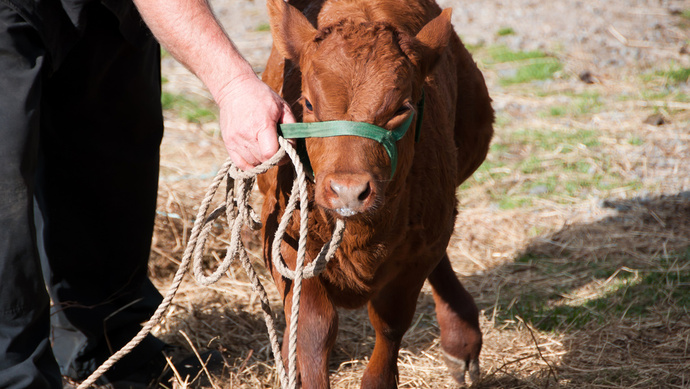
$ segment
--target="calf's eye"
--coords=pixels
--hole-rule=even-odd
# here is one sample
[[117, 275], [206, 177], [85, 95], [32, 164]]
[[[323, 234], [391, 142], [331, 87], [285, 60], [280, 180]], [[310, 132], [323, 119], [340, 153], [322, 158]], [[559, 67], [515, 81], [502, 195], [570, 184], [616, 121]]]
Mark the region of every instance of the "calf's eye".
[[404, 104], [395, 112], [394, 116], [397, 116], [405, 114], [410, 111], [410, 107], [408, 103]]
[[305, 98], [304, 101], [305, 106], [308, 111], [313, 111], [313, 107], [311, 103], [308, 99]]

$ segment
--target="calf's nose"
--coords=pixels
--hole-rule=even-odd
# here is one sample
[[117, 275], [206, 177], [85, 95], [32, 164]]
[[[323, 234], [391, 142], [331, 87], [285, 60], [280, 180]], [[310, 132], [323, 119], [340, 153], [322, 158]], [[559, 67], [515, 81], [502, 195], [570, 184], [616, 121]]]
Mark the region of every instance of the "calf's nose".
[[373, 195], [372, 186], [370, 180], [362, 177], [349, 177], [341, 179], [331, 179], [329, 185], [332, 192], [330, 202], [333, 209], [343, 216], [351, 216], [364, 210], [368, 206]]

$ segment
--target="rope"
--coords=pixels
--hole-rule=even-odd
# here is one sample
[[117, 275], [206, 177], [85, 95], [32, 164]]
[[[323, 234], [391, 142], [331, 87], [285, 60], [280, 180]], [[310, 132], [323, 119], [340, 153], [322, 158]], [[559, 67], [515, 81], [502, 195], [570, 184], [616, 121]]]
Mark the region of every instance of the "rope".
[[[87, 389], [113, 365], [140, 343], [160, 320], [169, 307], [193, 258], [193, 271], [196, 281], [203, 285], [209, 285], [219, 280], [235, 259], [239, 259], [250, 280], [254, 291], [258, 293], [282, 389], [293, 389], [297, 387], [296, 350], [301, 288], [303, 279], [319, 276], [335, 253], [343, 237], [345, 222], [341, 219], [337, 219], [331, 241], [327, 242], [314, 260], [305, 266], [308, 225], [308, 204], [306, 176], [297, 152], [288, 141], [279, 136], [281, 148], [271, 159], [248, 171], [243, 171], [235, 167], [228, 158], [212, 182], [201, 204], [179, 268], [165, 297], [151, 318], [134, 338], [106, 361], [83, 382], [76, 389]], [[264, 173], [276, 165], [287, 154], [292, 161], [296, 172], [289, 200], [276, 232], [272, 250], [273, 264], [282, 276], [293, 281], [292, 309], [289, 320], [288, 372], [286, 374], [274, 321], [267, 294], [250, 260], [240, 234], [244, 225], [257, 231], [262, 225], [248, 202], [257, 175]], [[220, 266], [209, 276], [204, 275], [201, 262], [206, 241], [214, 220], [224, 213], [231, 231], [231, 239], [224, 259]], [[288, 224], [300, 200], [300, 225], [296, 265], [294, 270], [289, 269], [282, 258], [280, 247]], [[207, 216], [211, 202], [220, 185], [227, 178], [225, 204], [215, 209]]]

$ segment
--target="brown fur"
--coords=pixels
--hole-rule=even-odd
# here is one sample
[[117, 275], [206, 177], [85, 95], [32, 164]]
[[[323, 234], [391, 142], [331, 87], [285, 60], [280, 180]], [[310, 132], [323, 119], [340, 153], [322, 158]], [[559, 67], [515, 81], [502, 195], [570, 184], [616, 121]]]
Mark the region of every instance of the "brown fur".
[[[335, 189], [342, 187], [354, 192], [351, 208], [358, 213], [347, 218], [347, 226], [340, 250], [321, 276], [304, 282], [299, 326], [298, 360], [303, 388], [328, 388], [328, 356], [337, 332], [337, 307], [355, 308], [368, 303], [369, 315], [376, 334], [376, 346], [362, 381], [362, 388], [395, 388], [397, 377], [396, 359], [401, 340], [412, 319], [419, 291], [427, 277], [433, 288], [444, 351], [454, 377], [462, 382], [468, 364], [477, 360], [481, 345], [477, 307], [455, 276], [445, 252], [453, 228], [456, 211], [455, 189], [484, 161], [492, 133], [493, 112], [484, 79], [450, 25], [450, 14], [431, 1], [366, 0], [294, 1], [289, 6], [281, 0], [267, 0], [275, 43], [263, 79], [284, 97], [304, 122], [338, 120], [368, 122], [391, 130], [400, 124], [420, 101], [423, 87], [427, 99], [419, 143], [415, 143], [413, 128], [397, 144], [399, 157], [395, 175], [390, 180], [390, 160], [382, 146], [370, 139], [351, 136], [307, 139], [307, 146], [316, 179], [310, 187], [311, 212], [308, 255], [311, 259], [329, 238], [338, 214], [334, 211], [346, 198]], [[287, 201], [293, 176], [291, 166], [280, 166], [259, 177], [259, 187], [266, 198], [261, 215], [264, 223], [264, 253], [267, 265], [271, 267], [270, 250], [274, 233]], [[288, 265], [295, 267], [297, 224], [291, 224], [281, 250]], [[274, 281], [283, 293], [286, 313], [291, 311], [291, 284], [273, 270]], [[314, 111], [306, 108], [309, 100]]]

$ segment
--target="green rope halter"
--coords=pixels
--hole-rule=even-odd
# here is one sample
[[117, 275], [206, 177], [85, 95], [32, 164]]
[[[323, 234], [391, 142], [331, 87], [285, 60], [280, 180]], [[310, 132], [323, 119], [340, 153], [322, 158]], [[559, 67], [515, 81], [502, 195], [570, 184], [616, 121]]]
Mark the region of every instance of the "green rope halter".
[[[385, 149], [389, 156], [391, 163], [391, 179], [395, 172], [397, 164], [397, 151], [396, 142], [404, 136], [410, 127], [414, 115], [410, 114], [403, 124], [391, 131], [381, 127], [365, 122], [341, 121], [327, 121], [323, 122], [278, 124], [283, 137], [290, 139], [298, 139], [297, 149], [306, 171], [313, 175], [313, 170], [311, 166], [304, 142], [305, 138], [319, 138], [350, 135], [372, 139], [380, 143]], [[422, 98], [418, 106], [416, 126], [415, 141], [419, 141], [425, 96], [422, 91]]]

